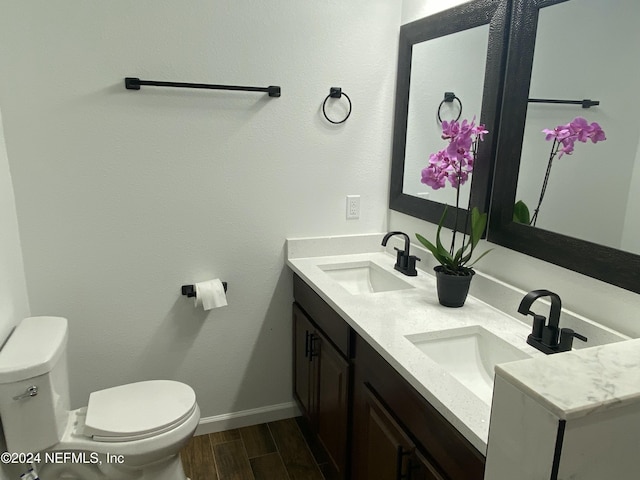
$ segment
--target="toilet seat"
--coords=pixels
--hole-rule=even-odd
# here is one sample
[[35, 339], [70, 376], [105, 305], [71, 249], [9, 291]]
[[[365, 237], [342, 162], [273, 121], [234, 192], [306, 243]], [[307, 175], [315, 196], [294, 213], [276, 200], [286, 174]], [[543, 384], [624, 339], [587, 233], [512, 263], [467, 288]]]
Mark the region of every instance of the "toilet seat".
[[195, 393], [191, 387], [180, 382], [165, 380], [154, 380], [128, 384], [97, 391], [90, 394], [85, 421], [84, 434], [91, 437], [96, 441], [107, 442], [126, 442], [155, 436], [174, 428], [191, 416], [197, 407]]

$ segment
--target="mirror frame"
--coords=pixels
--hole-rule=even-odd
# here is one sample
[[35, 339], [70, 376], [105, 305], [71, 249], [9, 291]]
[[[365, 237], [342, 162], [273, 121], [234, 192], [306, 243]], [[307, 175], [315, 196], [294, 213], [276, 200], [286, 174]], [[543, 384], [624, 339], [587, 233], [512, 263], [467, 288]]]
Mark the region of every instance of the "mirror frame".
[[[475, 0], [401, 26], [400, 31], [391, 172], [389, 208], [437, 224], [444, 212], [445, 204], [405, 194], [403, 190], [412, 54], [413, 45], [479, 26], [489, 24], [489, 36], [486, 60], [480, 121], [490, 131], [479, 145], [471, 183], [470, 205], [478, 207], [482, 212], [488, 212], [493, 170], [499, 127], [498, 123], [502, 93], [510, 13], [512, 0]], [[456, 215], [451, 214], [452, 206], [443, 225], [453, 229]], [[467, 208], [460, 208], [460, 218], [466, 218]], [[425, 166], [429, 152], [425, 152]]]
[[527, 111], [539, 12], [541, 8], [564, 2], [569, 0], [515, 0], [509, 42], [509, 53], [506, 66], [502, 118], [510, 121], [502, 122], [499, 136], [488, 233], [489, 241], [636, 293], [640, 293], [640, 255], [635, 254], [557, 233], [517, 223], [512, 221]]

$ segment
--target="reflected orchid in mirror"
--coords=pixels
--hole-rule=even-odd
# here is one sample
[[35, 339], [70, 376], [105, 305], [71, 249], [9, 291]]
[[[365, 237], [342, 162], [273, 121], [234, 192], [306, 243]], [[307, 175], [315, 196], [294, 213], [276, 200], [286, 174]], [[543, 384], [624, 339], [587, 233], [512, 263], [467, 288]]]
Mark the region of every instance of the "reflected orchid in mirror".
[[555, 156], [557, 152], [560, 159], [564, 154], [570, 155], [573, 151], [575, 142], [578, 141], [585, 143], [590, 140], [594, 143], [606, 140], [605, 133], [597, 122], [589, 124], [586, 119], [577, 116], [574, 120], [567, 124], [558, 126], [553, 129], [544, 129], [543, 131], [546, 135], [546, 141], [554, 140], [554, 144], [552, 145], [551, 156]]
[[577, 117], [568, 124], [559, 125], [552, 129], [545, 129], [541, 131], [546, 135], [545, 140], [548, 141], [553, 140], [547, 167], [537, 206], [534, 210], [533, 216], [529, 217], [529, 210], [525, 203], [520, 200], [515, 204], [513, 219], [515, 222], [527, 224], [535, 226], [543, 199], [545, 195], [552, 165], [554, 159], [557, 155], [558, 159], [565, 155], [571, 155], [574, 150], [576, 141], [587, 143], [590, 139], [592, 143], [596, 143], [606, 140], [606, 134], [597, 122], [588, 123], [586, 119], [582, 117]]

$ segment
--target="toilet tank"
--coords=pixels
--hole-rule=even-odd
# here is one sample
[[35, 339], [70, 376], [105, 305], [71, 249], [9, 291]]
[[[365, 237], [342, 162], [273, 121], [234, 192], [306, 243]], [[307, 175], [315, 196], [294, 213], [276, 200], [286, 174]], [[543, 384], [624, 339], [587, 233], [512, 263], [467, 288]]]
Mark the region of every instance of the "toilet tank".
[[[42, 317], [27, 317], [16, 327], [0, 351], [0, 415], [8, 450], [12, 452], [37, 452], [48, 448], [59, 442], [65, 430], [69, 411], [69, 396], [66, 348], [68, 335], [67, 319], [60, 317]], [[23, 395], [33, 386], [37, 387], [37, 395], [17, 398]]]

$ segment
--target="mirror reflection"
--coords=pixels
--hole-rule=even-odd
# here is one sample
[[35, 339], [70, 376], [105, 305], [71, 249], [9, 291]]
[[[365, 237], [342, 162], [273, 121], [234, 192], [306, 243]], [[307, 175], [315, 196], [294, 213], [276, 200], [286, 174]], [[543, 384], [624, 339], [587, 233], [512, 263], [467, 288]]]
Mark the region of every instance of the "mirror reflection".
[[532, 216], [540, 195], [553, 142], [547, 141], [543, 130], [569, 123], [577, 117], [583, 117], [588, 123], [597, 122], [606, 133], [606, 140], [595, 144], [590, 140], [575, 143], [575, 150], [569, 155], [555, 156], [550, 170], [545, 194], [537, 218], [535, 227], [634, 253], [640, 253], [640, 120], [637, 114], [640, 108], [640, 96], [637, 92], [637, 80], [640, 76], [640, 58], [634, 50], [640, 43], [640, 31], [637, 27], [637, 20], [640, 16], [640, 3], [635, 0], [573, 0], [540, 9], [529, 97], [543, 99], [598, 100], [600, 104], [587, 109], [574, 105], [532, 103], [528, 105], [516, 197], [527, 205]]
[[[456, 190], [452, 188], [433, 189], [421, 183], [421, 172], [428, 164], [429, 155], [443, 148], [442, 129], [438, 116], [438, 109], [441, 104], [440, 118], [447, 121], [454, 120], [460, 113], [460, 105], [462, 105], [460, 120], [466, 119], [471, 120], [475, 115], [477, 124], [480, 118], [485, 72], [486, 54], [488, 47], [489, 25], [486, 24], [413, 45], [412, 51], [410, 83], [403, 185], [403, 193], [449, 205], [456, 205]], [[460, 206], [467, 206], [469, 199], [469, 188], [461, 188]], [[445, 92], [454, 92], [460, 101], [443, 102]]]
[[[487, 213], [488, 209], [499, 127], [498, 122], [506, 61], [506, 47], [511, 0], [473, 0], [404, 25], [400, 28], [389, 202], [390, 209], [434, 223], [440, 222], [447, 203], [458, 214], [465, 214], [467, 204]], [[461, 101], [463, 109], [459, 121], [476, 119], [476, 124], [483, 124], [488, 132], [478, 147], [470, 182], [464, 185], [468, 197], [460, 200], [459, 205], [466, 208], [454, 209], [455, 187], [436, 192], [421, 182], [423, 169], [429, 165], [429, 156], [442, 149], [446, 142], [441, 138], [442, 126], [437, 117], [439, 107], [445, 96], [445, 92], [453, 92]], [[445, 102], [440, 112], [442, 121], [455, 119], [459, 113], [459, 106], [455, 100], [450, 103]], [[453, 228], [455, 215], [447, 215], [443, 223], [446, 228]]]

